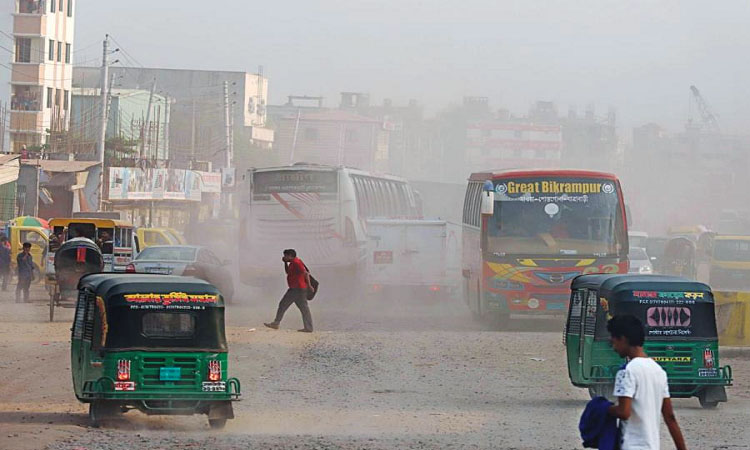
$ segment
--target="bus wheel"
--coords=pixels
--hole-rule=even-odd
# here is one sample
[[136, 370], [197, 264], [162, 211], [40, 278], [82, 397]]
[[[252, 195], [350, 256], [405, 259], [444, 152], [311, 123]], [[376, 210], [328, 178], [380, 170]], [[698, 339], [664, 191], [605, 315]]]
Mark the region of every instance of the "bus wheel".
[[226, 418], [222, 418], [218, 419], [208, 419], [209, 423], [211, 429], [215, 429], [219, 430], [224, 428], [226, 424], [227, 420]]

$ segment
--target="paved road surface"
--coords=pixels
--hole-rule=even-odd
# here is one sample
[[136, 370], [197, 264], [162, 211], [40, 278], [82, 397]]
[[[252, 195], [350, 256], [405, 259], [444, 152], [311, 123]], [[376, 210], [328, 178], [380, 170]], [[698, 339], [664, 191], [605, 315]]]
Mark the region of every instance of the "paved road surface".
[[[293, 306], [281, 331], [266, 330], [261, 323], [271, 318], [277, 299], [254, 299], [228, 309], [228, 338], [230, 342], [230, 373], [243, 381], [244, 400], [235, 406], [236, 417], [222, 432], [210, 431], [205, 417], [148, 417], [132, 411], [110, 428], [94, 429], [87, 425], [86, 407], [75, 400], [70, 382], [69, 331], [72, 310], [61, 311], [55, 323], [48, 323], [43, 291], [37, 288], [33, 292], [39, 303], [16, 305], [9, 295], [0, 295], [0, 439], [1, 449], [115, 449], [152, 448], [172, 449], [319, 448], [425, 448], [580, 449], [576, 423], [588, 394], [569, 385], [561, 342], [561, 321], [523, 321], [510, 332], [486, 331], [472, 322], [462, 305], [454, 303], [414, 305], [396, 301], [385, 305], [363, 297], [344, 306], [320, 296], [312, 305], [318, 331], [311, 335], [293, 331], [302, 326], [299, 314]], [[700, 409], [697, 400], [677, 400], [678, 416], [692, 449], [750, 449], [750, 361], [744, 358], [723, 359], [734, 367], [738, 385], [729, 391], [730, 402], [711, 412]], [[664, 448], [670, 448], [667, 432], [663, 430]]]

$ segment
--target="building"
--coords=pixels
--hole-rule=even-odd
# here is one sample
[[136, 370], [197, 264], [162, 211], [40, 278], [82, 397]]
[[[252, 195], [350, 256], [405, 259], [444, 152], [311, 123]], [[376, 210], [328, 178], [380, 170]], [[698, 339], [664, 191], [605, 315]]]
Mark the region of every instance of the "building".
[[342, 165], [359, 168], [363, 170], [388, 171], [389, 161], [388, 143], [389, 133], [382, 120], [364, 116], [352, 111], [337, 109], [314, 111], [301, 111], [278, 120], [276, 131], [276, 148], [281, 164], [290, 164], [300, 162], [335, 165]]
[[[118, 89], [110, 91], [110, 98], [106, 138], [110, 144], [107, 148], [116, 147], [116, 142], [110, 141], [116, 138], [120, 145], [119, 153], [126, 153], [124, 146], [132, 150], [131, 155], [117, 155], [121, 159], [145, 159], [151, 161], [165, 161], [169, 159], [169, 128], [171, 99], [156, 93], [151, 95], [150, 91], [133, 89]], [[95, 155], [100, 131], [100, 96], [99, 89], [73, 89], [69, 133], [71, 138], [65, 140], [61, 143], [63, 148], [58, 149], [60, 153], [88, 154]]]
[[[269, 152], [274, 139], [272, 130], [266, 128], [266, 107], [268, 95], [268, 79], [261, 74], [243, 72], [121, 67], [114, 66], [109, 69], [116, 88], [147, 90], [172, 99], [169, 124], [169, 158], [174, 167], [189, 167], [199, 161], [212, 162], [214, 167], [224, 167], [228, 149], [238, 164], [244, 161], [251, 164], [255, 153]], [[100, 85], [99, 67], [76, 67], [73, 71], [73, 85], [77, 88], [95, 88]], [[224, 91], [225, 82], [228, 88], [228, 104], [232, 111], [231, 118], [234, 137], [233, 148], [227, 149]]]
[[596, 117], [593, 106], [589, 106], [583, 116], [578, 115], [574, 108], [570, 108], [567, 117], [561, 117], [558, 122], [562, 127], [563, 149], [562, 157], [564, 165], [571, 167], [576, 167], [588, 169], [612, 171], [616, 172], [622, 167], [623, 159], [623, 154], [620, 140], [617, 134], [616, 125], [616, 116], [614, 109], [610, 109], [605, 117]]
[[10, 92], [9, 150], [18, 154], [24, 145], [31, 151], [40, 149], [48, 140], [48, 130], [53, 133], [67, 130], [69, 119], [74, 31], [74, 0], [15, 0], [12, 18], [13, 52], [11, 61]]

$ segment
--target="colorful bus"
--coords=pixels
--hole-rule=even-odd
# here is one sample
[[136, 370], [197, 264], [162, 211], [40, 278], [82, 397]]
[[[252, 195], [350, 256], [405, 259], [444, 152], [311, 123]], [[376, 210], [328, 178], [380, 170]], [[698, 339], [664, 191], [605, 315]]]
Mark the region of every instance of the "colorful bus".
[[463, 215], [463, 242], [462, 269], [464, 298], [475, 318], [496, 320], [500, 325], [513, 314], [543, 314], [562, 315], [567, 311], [570, 283], [576, 275], [592, 273], [627, 273], [629, 248], [626, 212], [619, 180], [612, 174], [579, 170], [509, 170], [501, 172], [475, 173], [470, 176], [465, 196]]
[[241, 214], [239, 257], [241, 278], [246, 284], [262, 285], [270, 278], [280, 279], [281, 253], [284, 248], [294, 248], [316, 275], [323, 273], [351, 274], [354, 279], [358, 268], [362, 267], [367, 241], [366, 220], [374, 218], [414, 219], [421, 216], [418, 196], [406, 180], [393, 176], [372, 173], [350, 168], [299, 163], [289, 166], [248, 170], [245, 182], [245, 194]]

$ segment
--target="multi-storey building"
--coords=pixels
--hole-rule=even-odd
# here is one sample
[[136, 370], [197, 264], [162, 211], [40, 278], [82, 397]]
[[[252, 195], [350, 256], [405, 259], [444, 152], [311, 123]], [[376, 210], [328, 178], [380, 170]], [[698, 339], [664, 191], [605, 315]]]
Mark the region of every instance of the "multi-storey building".
[[13, 51], [10, 67], [10, 119], [8, 128], [10, 141], [9, 151], [18, 154], [25, 145], [31, 151], [46, 143], [48, 132], [64, 131], [68, 127], [70, 104], [74, 31], [74, 14], [75, 0], [15, 0], [12, 23]]

